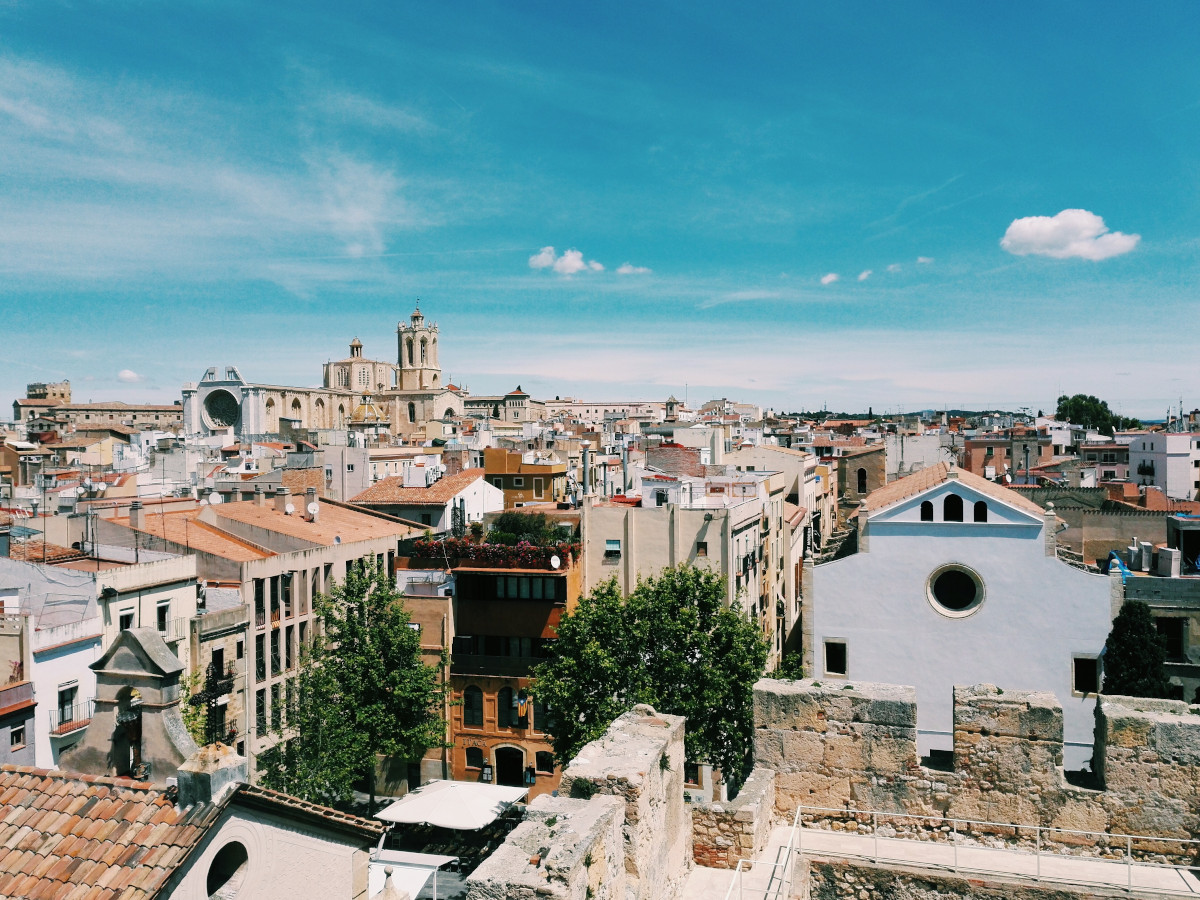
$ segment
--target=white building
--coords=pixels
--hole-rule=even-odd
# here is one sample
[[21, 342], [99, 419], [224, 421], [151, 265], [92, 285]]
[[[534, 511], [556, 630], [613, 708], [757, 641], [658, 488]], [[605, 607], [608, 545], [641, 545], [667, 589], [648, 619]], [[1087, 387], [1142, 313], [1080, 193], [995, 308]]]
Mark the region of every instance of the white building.
[[482, 522], [485, 514], [502, 511], [504, 507], [504, 491], [486, 481], [483, 469], [471, 469], [427, 483], [423, 477], [424, 467], [413, 465], [403, 475], [386, 478], [351, 499], [351, 503], [425, 526], [436, 532], [450, 532], [454, 524], [455, 508], [459, 509], [460, 524], [466, 526], [474, 522]]
[[1129, 478], [1137, 484], [1159, 486], [1172, 499], [1191, 500], [1200, 495], [1200, 432], [1147, 432], [1134, 434], [1129, 442]]
[[871, 493], [859, 514], [859, 552], [814, 568], [812, 612], [806, 608], [806, 664], [814, 677], [915, 685], [918, 699], [918, 742], [921, 753], [952, 748], [952, 686], [991, 683], [1014, 689], [1053, 690], [1064, 708], [1065, 767], [1080, 768], [1091, 755], [1098, 659], [1110, 629], [1113, 604], [1109, 578], [1075, 569], [1057, 559], [1054, 536], [1057, 520], [1027, 499], [975, 475], [940, 463]]

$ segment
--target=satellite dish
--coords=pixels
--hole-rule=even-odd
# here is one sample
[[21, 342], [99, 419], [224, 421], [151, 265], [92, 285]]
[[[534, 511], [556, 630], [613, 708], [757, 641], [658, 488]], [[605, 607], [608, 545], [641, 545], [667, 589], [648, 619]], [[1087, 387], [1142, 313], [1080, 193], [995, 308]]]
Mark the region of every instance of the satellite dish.
[[292, 515], [295, 511], [295, 506], [289, 502], [285, 507], [285, 514]]
[[561, 558], [557, 555], [553, 555], [550, 559], [550, 564], [552, 568], [556, 570], [560, 567], [561, 563]]
[[217, 505], [222, 502], [222, 498], [220, 494], [214, 491], [208, 495], [207, 499], [211, 505]]
[[319, 505], [316, 501], [312, 503], [308, 504], [306, 508], [308, 513], [313, 516], [317, 515], [319, 511]]
[[207, 498], [200, 498], [198, 502], [198, 505], [208, 505], [209, 500], [208, 502]]
[[104, 493], [109, 485], [105, 482], [101, 482], [95, 485], [95, 490], [99, 493]]

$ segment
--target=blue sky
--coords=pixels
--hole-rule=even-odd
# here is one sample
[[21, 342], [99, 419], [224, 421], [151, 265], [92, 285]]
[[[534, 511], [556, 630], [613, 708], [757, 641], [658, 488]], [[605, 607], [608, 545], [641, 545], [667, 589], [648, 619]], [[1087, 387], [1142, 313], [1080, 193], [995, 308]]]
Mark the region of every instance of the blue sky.
[[22, 394], [25, 381], [71, 378], [77, 399], [171, 400], [210, 365], [236, 364], [250, 380], [311, 385], [357, 334], [371, 357], [394, 358], [395, 326], [417, 299], [442, 329], [442, 368], [476, 393], [525, 390], [593, 399], [733, 396], [780, 408], [1050, 407], [1057, 393], [1094, 392], [1127, 414], [1161, 418], [1168, 403], [1200, 404], [1195, 332], [1200, 324], [1200, 10], [1193, 2], [1137, 6], [1098, 3], [714, 4], [411, 3], [347, 4], [114, 3], [0, 3], [0, 403]]

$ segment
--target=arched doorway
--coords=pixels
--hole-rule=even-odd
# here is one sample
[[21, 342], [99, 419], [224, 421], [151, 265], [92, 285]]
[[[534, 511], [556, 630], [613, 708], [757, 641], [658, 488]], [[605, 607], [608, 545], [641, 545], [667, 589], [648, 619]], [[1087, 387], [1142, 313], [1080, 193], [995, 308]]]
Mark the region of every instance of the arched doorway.
[[496, 784], [510, 786], [524, 786], [524, 753], [521, 749], [513, 747], [500, 747], [495, 750], [496, 770]]
[[866, 469], [860, 467], [857, 471], [857, 493], [862, 494], [867, 494], [867, 473]]

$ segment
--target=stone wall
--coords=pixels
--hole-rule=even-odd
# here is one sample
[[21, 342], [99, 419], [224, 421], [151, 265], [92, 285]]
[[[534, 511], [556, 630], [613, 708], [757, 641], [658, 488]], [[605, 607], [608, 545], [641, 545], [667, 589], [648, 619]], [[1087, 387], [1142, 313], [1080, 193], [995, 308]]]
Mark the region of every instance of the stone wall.
[[800, 895], [815, 900], [892, 900], [899, 897], [908, 900], [1076, 900], [1095, 897], [1132, 897], [1147, 896], [1136, 891], [1110, 890], [1089, 886], [1056, 885], [1016, 880], [1001, 881], [978, 875], [966, 876], [843, 860], [807, 859], [807, 891]]
[[579, 798], [612, 794], [624, 802], [624, 826], [625, 868], [628, 880], [627, 897], [631, 900], [665, 900], [677, 896], [691, 866], [693, 837], [691, 815], [683, 799], [684, 773], [684, 717], [658, 714], [649, 706], [639, 705], [613, 722], [602, 737], [584, 746], [563, 772], [559, 793]]
[[596, 797], [590, 801], [541, 795], [528, 807], [526, 820], [510, 833], [504, 843], [467, 878], [467, 900], [625, 900], [627, 889], [623, 835], [624, 805], [615, 797]]
[[725, 802], [698, 801], [691, 805], [693, 840], [693, 858], [695, 864], [715, 868], [735, 868], [740, 859], [755, 859], [767, 846], [774, 820], [775, 796], [775, 771], [756, 767], [745, 782], [736, 798]]
[[[1200, 709], [1180, 702], [1101, 697], [1097, 712], [1096, 773], [1101, 791], [1067, 783], [1062, 768], [1062, 710], [1052, 693], [1007, 691], [987, 684], [954, 689], [954, 768], [948, 772], [922, 765], [916, 750], [916, 706], [913, 688], [891, 685], [762, 680], [755, 686], [756, 765], [776, 770], [776, 815], [790, 818], [798, 805], [836, 810], [806, 812], [806, 820], [857, 830], [870, 830], [870, 817], [852, 814], [858, 809], [931, 817], [927, 820], [892, 820], [887, 827], [938, 840], [953, 818], [1099, 833], [1138, 834], [1180, 839], [1200, 837]], [[1086, 845], [1104, 853], [1105, 837], [1053, 833], [1042, 840], [1065, 844]], [[1177, 857], [1183, 848], [1178, 843], [1145, 841], [1134, 848], [1143, 854]], [[1016, 843], [1033, 841], [1033, 832], [971, 825], [973, 831], [1001, 835]]]

